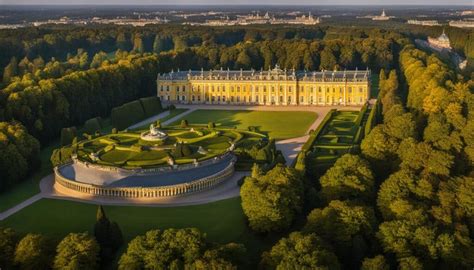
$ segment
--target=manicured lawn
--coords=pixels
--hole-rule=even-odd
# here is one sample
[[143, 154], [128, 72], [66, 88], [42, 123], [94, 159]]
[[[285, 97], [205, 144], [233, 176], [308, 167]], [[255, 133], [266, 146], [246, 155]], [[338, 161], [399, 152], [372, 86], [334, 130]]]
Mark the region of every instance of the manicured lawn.
[[[246, 229], [245, 220], [240, 204], [240, 198], [236, 198], [203, 205], [179, 207], [144, 207], [122, 206], [105, 206], [106, 213], [110, 219], [118, 222], [127, 241], [138, 235], [155, 228], [171, 228], [196, 227], [206, 232], [212, 241], [221, 242], [235, 241], [239, 239]], [[11, 227], [21, 233], [34, 232], [42, 233], [56, 239], [60, 239], [70, 232], [79, 232], [88, 231], [92, 232], [97, 208], [97, 205], [50, 199], [42, 199], [8, 218], [0, 223], [3, 226]]]
[[[125, 244], [136, 236], [152, 229], [195, 227], [206, 233], [210, 241], [219, 243], [238, 242], [245, 244], [249, 251], [249, 256], [253, 256], [252, 261], [257, 261], [260, 253], [267, 245], [247, 229], [245, 217], [240, 206], [240, 198], [234, 198], [203, 205], [176, 207], [142, 207], [120, 206], [104, 206], [107, 216], [119, 224], [124, 236]], [[43, 199], [0, 222], [0, 226], [10, 227], [23, 234], [30, 232], [41, 233], [58, 241], [71, 232], [81, 232], [88, 231], [92, 233], [97, 209], [96, 205], [49, 199]]]
[[[303, 136], [317, 117], [317, 113], [311, 112], [272, 111], [252, 111], [198, 110], [189, 114], [184, 117], [191, 124], [206, 124], [209, 122], [214, 122], [223, 126], [234, 126], [240, 129], [246, 129], [250, 126], [254, 126], [258, 127], [260, 132], [268, 134], [270, 138], [281, 139], [293, 138], [296, 137]], [[177, 121], [173, 124], [177, 125], [181, 121]]]

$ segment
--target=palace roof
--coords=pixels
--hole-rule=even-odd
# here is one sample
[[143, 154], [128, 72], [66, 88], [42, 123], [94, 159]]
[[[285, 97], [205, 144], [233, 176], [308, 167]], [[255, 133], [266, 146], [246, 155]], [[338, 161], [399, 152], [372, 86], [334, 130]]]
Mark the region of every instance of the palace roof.
[[218, 70], [198, 71], [194, 70], [171, 72], [157, 75], [159, 80], [288, 80], [311, 81], [341, 81], [345, 80], [354, 81], [367, 81], [370, 74], [370, 70], [359, 70], [329, 71], [325, 70], [321, 71], [300, 71], [281, 69], [276, 65], [274, 69], [268, 70], [262, 70], [258, 71], [254, 70], [226, 70], [222, 69]]

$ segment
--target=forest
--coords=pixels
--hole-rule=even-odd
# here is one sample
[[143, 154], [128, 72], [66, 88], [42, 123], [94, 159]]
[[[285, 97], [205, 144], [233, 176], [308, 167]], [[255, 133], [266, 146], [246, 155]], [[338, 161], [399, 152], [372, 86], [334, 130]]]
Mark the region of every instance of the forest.
[[[3, 69], [0, 96], [0, 190], [6, 190], [18, 183], [38, 166], [40, 145], [47, 145], [58, 138], [62, 128], [81, 125], [93, 117], [108, 117], [112, 109], [127, 102], [154, 95], [156, 74], [174, 69], [266, 69], [276, 64], [289, 69], [370, 69], [379, 75], [379, 100], [381, 108], [374, 127], [361, 142], [360, 152], [343, 155], [319, 178], [312, 177], [304, 170], [280, 165], [264, 170], [255, 165], [241, 187], [242, 209], [248, 220], [249, 229], [263, 237], [281, 236], [260, 258], [258, 265], [261, 269], [384, 269], [471, 269], [474, 264], [473, 234], [474, 230], [474, 83], [471, 76], [459, 74], [436, 56], [416, 48], [412, 39], [425, 35], [436, 35], [419, 29], [398, 31], [370, 28], [303, 27], [275, 29], [262, 27], [226, 28], [164, 28], [146, 27], [139, 30], [127, 27], [67, 28], [48, 29], [36, 28], [17, 30], [14, 36], [7, 32], [0, 35], [0, 49], [9, 53], [0, 58]], [[221, 246], [208, 243], [200, 231], [170, 229], [165, 231], [153, 230], [132, 240], [119, 260], [118, 269], [162, 268], [231, 269], [242, 266], [246, 250], [241, 244], [231, 243]], [[10, 229], [0, 230], [0, 252], [9, 252], [4, 265], [27, 265], [25, 250], [30, 240], [45, 247], [45, 255], [31, 258], [47, 258], [54, 268], [71, 267], [72, 263], [96, 270], [99, 260], [108, 261], [111, 255], [101, 253], [99, 246], [109, 248], [116, 252], [117, 241], [121, 238], [119, 230], [106, 219], [102, 209], [98, 209], [96, 237], [72, 233], [56, 246], [56, 257], [52, 256], [54, 248], [38, 235], [28, 235], [21, 239]], [[464, 30], [449, 28], [455, 48], [468, 57], [473, 55], [472, 34], [463, 39]], [[86, 255], [75, 261], [71, 260], [74, 241], [83, 243]], [[172, 249], [172, 254], [152, 257]], [[189, 249], [183, 248], [187, 243], [197, 248]]]

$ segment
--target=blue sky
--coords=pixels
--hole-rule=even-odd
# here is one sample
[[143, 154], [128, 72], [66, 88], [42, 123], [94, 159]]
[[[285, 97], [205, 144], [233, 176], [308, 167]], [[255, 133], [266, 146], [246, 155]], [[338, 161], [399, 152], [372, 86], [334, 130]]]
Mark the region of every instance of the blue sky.
[[12, 4], [16, 5], [21, 4], [47, 4], [51, 5], [58, 4], [75, 4], [73, 5], [89, 4], [93, 5], [100, 4], [105, 4], [138, 5], [142, 4], [151, 5], [235, 5], [287, 5], [469, 5], [474, 6], [474, 0], [389, 0], [359, 0], [355, 1], [345, 0], [273, 0], [206, 0], [103, 0], [99, 1], [95, 0], [77, 0], [73, 1], [63, 0], [0, 0], [0, 5], [5, 4]]

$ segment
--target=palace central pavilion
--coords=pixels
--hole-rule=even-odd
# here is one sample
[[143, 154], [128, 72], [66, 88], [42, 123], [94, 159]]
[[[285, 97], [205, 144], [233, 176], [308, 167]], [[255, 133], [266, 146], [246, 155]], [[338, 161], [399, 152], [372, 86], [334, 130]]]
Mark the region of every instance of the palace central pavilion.
[[370, 97], [370, 70], [334, 71], [311, 72], [279, 69], [278, 64], [274, 69], [257, 71], [253, 70], [236, 70], [185, 71], [171, 72], [157, 75], [157, 95], [165, 102], [191, 104], [231, 104], [264, 105], [364, 105]]

